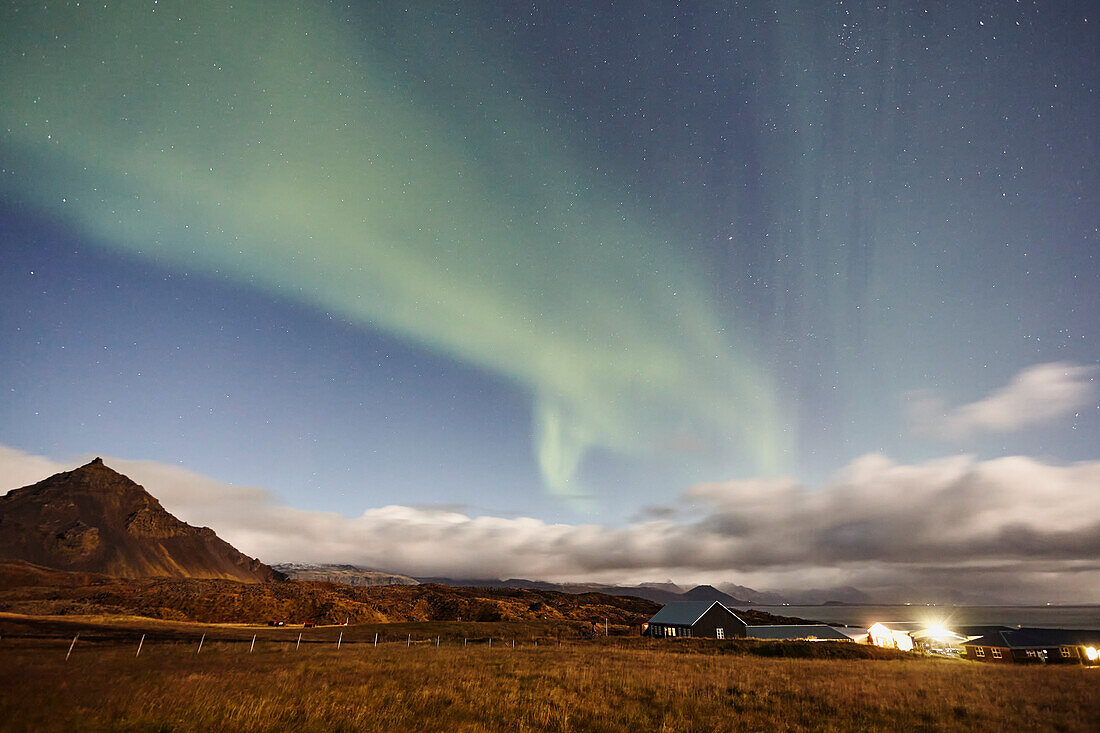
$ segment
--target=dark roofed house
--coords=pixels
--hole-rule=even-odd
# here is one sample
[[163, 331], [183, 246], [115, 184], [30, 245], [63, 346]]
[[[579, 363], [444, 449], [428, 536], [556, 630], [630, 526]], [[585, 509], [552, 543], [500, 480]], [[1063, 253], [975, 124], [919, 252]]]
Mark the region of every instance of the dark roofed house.
[[1100, 665], [1100, 631], [1090, 631], [1040, 628], [1019, 628], [995, 631], [962, 643], [967, 658], [977, 661], [1008, 663], [1063, 663], [1093, 665]]
[[807, 625], [770, 625], [748, 626], [746, 634], [748, 638], [771, 640], [800, 640], [823, 641], [852, 641], [851, 637], [835, 628], [824, 624], [811, 624]]
[[718, 601], [698, 601], [694, 602], [675, 602], [667, 604], [649, 620], [645, 633], [654, 637], [679, 637], [724, 638], [745, 637], [747, 625], [735, 614]]

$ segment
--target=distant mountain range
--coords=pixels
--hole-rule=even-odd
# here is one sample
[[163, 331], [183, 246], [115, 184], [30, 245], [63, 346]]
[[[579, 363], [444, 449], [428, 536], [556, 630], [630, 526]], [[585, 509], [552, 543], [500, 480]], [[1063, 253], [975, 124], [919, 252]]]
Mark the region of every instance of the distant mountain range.
[[360, 568], [356, 566], [344, 564], [319, 564], [284, 563], [273, 565], [274, 569], [284, 574], [291, 579], [300, 580], [332, 582], [355, 586], [417, 585], [419, 581], [408, 576]]
[[686, 589], [672, 582], [652, 582], [629, 586], [588, 583], [558, 583], [525, 579], [467, 579], [443, 577], [413, 577], [345, 564], [322, 564], [285, 563], [273, 565], [274, 569], [294, 579], [333, 582], [356, 586], [438, 584], [455, 587], [516, 588], [560, 592], [573, 594], [594, 593], [624, 597], [637, 597], [663, 604], [671, 602], [692, 600], [719, 601], [727, 605], [742, 607], [752, 605], [818, 605], [826, 603], [868, 603], [868, 597], [855, 588], [812, 589], [790, 594], [758, 591], [738, 584], [702, 585]]
[[592, 592], [618, 596], [634, 596], [660, 603], [693, 600], [717, 600], [726, 605], [741, 607], [756, 605], [819, 605], [828, 603], [847, 604], [861, 604], [873, 602], [869, 596], [855, 588], [843, 587], [817, 589], [780, 593], [759, 591], [735, 584], [701, 585], [686, 590], [672, 582], [653, 582], [630, 586], [625, 586], [590, 583], [556, 583], [524, 579], [460, 579], [444, 577], [417, 577], [420, 583], [435, 583], [460, 587], [502, 588], [506, 587], [523, 588], [578, 594]]
[[439, 577], [424, 577], [417, 579], [423, 583], [435, 583], [460, 587], [476, 587], [499, 588], [509, 587], [535, 589], [576, 594], [589, 593], [600, 593], [608, 595], [638, 597], [664, 604], [677, 601], [698, 600], [716, 600], [728, 605], [749, 605], [751, 601], [733, 596], [709, 585], [701, 585], [686, 591], [682, 588], [670, 582], [660, 583], [645, 583], [634, 586], [624, 586], [589, 583], [556, 583], [523, 579], [459, 579]]
[[35, 484], [0, 495], [0, 560], [17, 560], [62, 570], [95, 573], [127, 578], [156, 577], [226, 579], [248, 582], [283, 580], [285, 576], [257, 560], [246, 556], [221, 539], [210, 528], [189, 526], [169, 513], [141, 486], [107, 466], [98, 458], [72, 471], [58, 473]]

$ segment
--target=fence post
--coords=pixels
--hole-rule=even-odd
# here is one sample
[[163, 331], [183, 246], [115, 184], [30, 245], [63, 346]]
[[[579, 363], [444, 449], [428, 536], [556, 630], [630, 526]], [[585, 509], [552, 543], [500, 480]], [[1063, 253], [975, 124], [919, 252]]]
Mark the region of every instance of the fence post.
[[142, 634], [135, 656], [136, 659], [140, 654], [145, 636], [145, 634]]
[[411, 647], [411, 634], [408, 635], [407, 644], [407, 648], [410, 647]]
[[379, 636], [378, 632], [376, 632], [374, 638], [374, 646], [377, 647], [378, 643]]
[[201, 653], [201, 649], [205, 638], [205, 633], [203, 633], [201, 639], [200, 637], [200, 642], [197, 649], [196, 654]]
[[441, 637], [437, 636], [436, 644], [437, 648], [440, 644], [440, 638]]
[[512, 647], [514, 650], [515, 646], [515, 641], [513, 638], [512, 643]]
[[66, 661], [68, 660], [78, 638], [79, 634], [77, 633], [74, 637], [72, 642], [65, 657]]
[[467, 640], [468, 639], [464, 638], [464, 649], [467, 645]]
[[338, 650], [340, 649], [342, 642], [342, 630], [339, 635], [338, 642]]
[[252, 653], [253, 651], [256, 639], [256, 635], [254, 634], [250, 647], [249, 653]]
[[491, 648], [492, 643], [492, 639], [490, 636], [488, 644], [489, 648]]
[[296, 646], [296, 650], [298, 650], [299, 649], [302, 636], [302, 632], [300, 632], [297, 641]]

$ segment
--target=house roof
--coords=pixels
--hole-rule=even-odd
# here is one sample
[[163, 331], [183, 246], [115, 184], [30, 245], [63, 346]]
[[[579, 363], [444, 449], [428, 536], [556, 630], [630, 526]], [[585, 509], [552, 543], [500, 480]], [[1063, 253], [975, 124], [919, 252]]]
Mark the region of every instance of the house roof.
[[764, 625], [747, 627], [746, 635], [748, 638], [780, 640], [815, 639], [848, 641], [852, 638], [835, 628], [824, 624], [813, 624], [811, 625]]
[[1100, 646], [1100, 631], [1075, 630], [1040, 628], [1019, 628], [993, 632], [965, 642], [962, 646], [984, 646], [1017, 649], [1051, 648], [1061, 646]]
[[718, 601], [693, 601], [689, 602], [674, 602], [667, 604], [650, 619], [649, 624], [662, 624], [678, 626], [693, 626], [712, 607], [716, 605], [731, 616], [740, 620], [735, 614]]

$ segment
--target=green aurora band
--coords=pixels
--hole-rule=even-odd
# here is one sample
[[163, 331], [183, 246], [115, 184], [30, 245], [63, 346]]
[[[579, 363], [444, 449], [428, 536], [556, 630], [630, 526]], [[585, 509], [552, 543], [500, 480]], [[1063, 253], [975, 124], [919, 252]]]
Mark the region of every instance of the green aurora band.
[[521, 384], [533, 393], [535, 451], [547, 487], [564, 496], [582, 495], [574, 474], [588, 448], [645, 456], [683, 435], [714, 448], [726, 466], [773, 473], [793, 436], [780, 418], [775, 387], [731, 319], [702, 297], [714, 287], [672, 240], [622, 204], [622, 196], [580, 161], [584, 154], [540, 114], [539, 93], [510, 81], [463, 36], [425, 27], [431, 12], [401, 22], [417, 26], [418, 50], [451, 95], [440, 99], [396, 81], [412, 60], [393, 56], [392, 40], [321, 7], [280, 2], [161, 2], [100, 5], [7, 4], [0, 19], [0, 86], [4, 197], [77, 227], [101, 244], [178, 269], [217, 271], [248, 284], [413, 341]]

